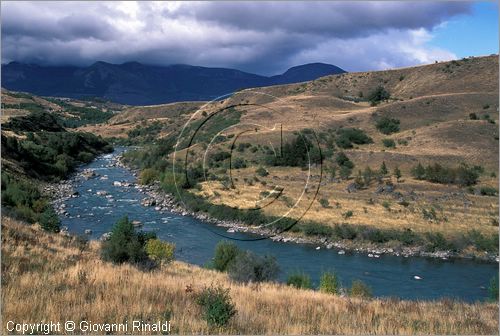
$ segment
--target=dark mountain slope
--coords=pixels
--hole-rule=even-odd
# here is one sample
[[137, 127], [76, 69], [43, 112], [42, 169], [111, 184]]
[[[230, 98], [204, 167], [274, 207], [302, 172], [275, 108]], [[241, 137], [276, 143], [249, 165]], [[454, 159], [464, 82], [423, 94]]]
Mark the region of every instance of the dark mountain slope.
[[74, 98], [91, 97], [99, 97], [126, 104], [137, 105], [146, 105], [182, 101], [189, 101], [210, 100], [239, 89], [291, 83], [312, 80], [322, 76], [341, 73], [346, 71], [332, 65], [317, 63], [308, 64], [291, 68], [282, 75], [267, 77], [232, 69], [203, 67], [186, 65], [154, 66], [146, 65], [136, 62], [129, 62], [118, 65], [104, 62], [97, 62], [88, 67], [58, 66], [42, 66], [12, 62], [2, 66], [2, 86], [10, 90], [23, 91], [45, 96], [58, 96]]

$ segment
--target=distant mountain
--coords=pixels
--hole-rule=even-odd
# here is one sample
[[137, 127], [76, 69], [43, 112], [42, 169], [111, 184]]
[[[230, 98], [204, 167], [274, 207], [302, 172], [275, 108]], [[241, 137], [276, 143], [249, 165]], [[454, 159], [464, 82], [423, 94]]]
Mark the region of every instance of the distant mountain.
[[332, 65], [320, 63], [312, 63], [291, 68], [281, 75], [266, 77], [233, 69], [204, 67], [187, 65], [156, 66], [146, 65], [136, 62], [129, 62], [117, 65], [104, 62], [97, 62], [87, 67], [63, 66], [42, 66], [12, 62], [2, 66], [2, 87], [12, 90], [28, 92], [44, 96], [57, 96], [74, 98], [93, 97], [100, 97], [124, 104], [137, 105], [144, 105], [166, 103], [180, 101], [189, 101], [210, 100], [239, 89], [293, 83], [311, 80], [327, 75], [345, 73], [343, 69]]

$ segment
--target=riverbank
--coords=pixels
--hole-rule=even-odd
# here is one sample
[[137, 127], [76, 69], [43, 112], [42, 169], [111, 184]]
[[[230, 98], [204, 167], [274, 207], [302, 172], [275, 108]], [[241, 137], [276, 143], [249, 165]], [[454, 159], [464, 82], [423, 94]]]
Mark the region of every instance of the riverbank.
[[[133, 188], [140, 192], [143, 196], [140, 202], [144, 207], [149, 207], [161, 213], [173, 213], [194, 218], [226, 229], [228, 237], [237, 232], [252, 234], [261, 237], [268, 237], [273, 241], [286, 243], [307, 244], [317, 249], [326, 249], [338, 254], [353, 253], [364, 254], [371, 258], [378, 258], [382, 255], [392, 255], [404, 258], [413, 257], [437, 258], [443, 260], [456, 258], [469, 259], [492, 262], [498, 261], [498, 256], [488, 253], [458, 253], [451, 251], [436, 251], [432, 252], [426, 251], [424, 246], [403, 246], [397, 242], [390, 242], [384, 245], [358, 240], [337, 240], [325, 237], [315, 236], [308, 236], [295, 232], [289, 231], [277, 234], [270, 229], [249, 225], [242, 222], [216, 219], [203, 212], [194, 212], [184, 207], [179, 203], [174, 195], [165, 192], [157, 182], [151, 185], [140, 185], [135, 182], [115, 181], [107, 181], [128, 188]], [[56, 185], [49, 185], [44, 190], [51, 195], [56, 212], [61, 216], [69, 216], [65, 202], [70, 198], [79, 197], [72, 187], [80, 178], [106, 180], [108, 177], [90, 169], [82, 169], [69, 179]], [[107, 168], [121, 167], [130, 171], [136, 179], [139, 175], [139, 171], [133, 169], [124, 164], [120, 155], [113, 154]], [[110, 194], [105, 196], [103, 191], [103, 197], [113, 198]], [[101, 238], [105, 239], [110, 234], [106, 233]], [[102, 193], [98, 189], [92, 192]], [[67, 232], [67, 228], [63, 227], [63, 232]]]
[[[314, 237], [302, 235], [289, 231], [278, 233], [270, 229], [248, 224], [243, 222], [222, 220], [212, 217], [205, 213], [191, 211], [178, 202], [175, 196], [167, 193], [162, 189], [157, 182], [151, 185], [145, 185], [141, 186], [142, 190], [150, 197], [142, 201], [143, 206], [152, 206], [159, 211], [169, 211], [185, 216], [189, 216], [218, 226], [227, 228], [228, 234], [238, 232], [249, 233], [260, 236], [267, 236], [272, 240], [278, 242], [314, 245], [318, 249], [324, 248], [337, 250], [337, 254], [345, 254], [346, 252], [357, 253], [363, 253], [372, 258], [378, 258], [382, 255], [387, 254], [405, 258], [412, 257], [438, 258], [444, 260], [452, 258], [473, 259], [490, 262], [499, 262], [499, 256], [487, 252], [475, 251], [458, 253], [447, 250], [430, 252], [425, 250], [425, 246], [402, 246], [396, 243], [381, 246], [370, 242], [347, 240], [333, 240], [323, 237]], [[121, 156], [117, 158], [117, 164], [132, 171], [135, 177], [139, 176], [139, 171], [128, 166], [122, 161]]]

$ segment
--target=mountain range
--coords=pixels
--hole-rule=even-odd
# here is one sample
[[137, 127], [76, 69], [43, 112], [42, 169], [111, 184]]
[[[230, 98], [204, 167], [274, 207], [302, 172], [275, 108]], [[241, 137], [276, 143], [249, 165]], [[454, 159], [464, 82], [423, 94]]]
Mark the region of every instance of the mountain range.
[[228, 68], [214, 68], [186, 65], [175, 65], [163, 66], [147, 65], [136, 62], [129, 62], [121, 64], [113, 64], [99, 61], [87, 67], [67, 66], [45, 66], [15, 62], [2, 65], [2, 87], [12, 90], [28, 92], [44, 96], [53, 96], [74, 98], [97, 97], [124, 104], [135, 105], [146, 105], [166, 103], [181, 101], [200, 101], [211, 100], [244, 88], [259, 87], [308, 81], [327, 75], [345, 73], [343, 69], [333, 65], [321, 63], [313, 63], [292, 67], [282, 74], [268, 77]]

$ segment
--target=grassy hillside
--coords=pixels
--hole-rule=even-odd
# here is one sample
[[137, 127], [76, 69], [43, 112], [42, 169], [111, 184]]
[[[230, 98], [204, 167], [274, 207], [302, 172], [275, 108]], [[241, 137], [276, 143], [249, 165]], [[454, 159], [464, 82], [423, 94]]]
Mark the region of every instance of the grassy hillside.
[[[99, 323], [138, 319], [147, 321], [170, 320], [173, 334], [209, 333], [224, 334], [473, 334], [492, 334], [498, 331], [498, 305], [487, 303], [466, 304], [450, 300], [430, 302], [401, 301], [396, 299], [364, 299], [336, 296], [309, 290], [301, 290], [274, 283], [263, 283], [259, 285], [243, 285], [232, 282], [225, 274], [178, 262], [164, 266], [152, 272], [143, 272], [130, 265], [115, 265], [99, 260], [100, 242], [93, 241], [88, 244], [74, 237], [45, 233], [35, 226], [27, 226], [8, 218], [2, 218], [2, 303], [4, 320], [27, 321], [76, 321], [85, 320]], [[221, 329], [208, 327], [195, 300], [196, 295], [205, 287], [215, 283], [230, 289], [230, 296], [236, 307], [237, 313], [227, 327]], [[5, 323], [1, 329], [6, 334]]]
[[[422, 236], [443, 236], [453, 243], [429, 248], [461, 251], [465, 255], [485, 256], [485, 252], [497, 254], [498, 226], [498, 56], [488, 56], [386, 71], [340, 74], [304, 83], [243, 90], [226, 99], [201, 106], [172, 104], [155, 107], [135, 108], [126, 114], [126, 125], [121, 115], [114, 116], [107, 124], [95, 127], [93, 131], [104, 134], [114, 127], [123, 127], [121, 135], [151, 145], [162, 139], [162, 159], [153, 155], [149, 149], [142, 155], [134, 155], [139, 167], [157, 170], [156, 175], [170, 183], [171, 177], [162, 175], [166, 166], [173, 164], [174, 154], [165, 157], [187, 124], [180, 143], [187, 143], [196, 127], [203, 125], [189, 149], [179, 150], [175, 155], [176, 164], [182, 168], [187, 158], [189, 170], [205, 163], [207, 181], [198, 177], [190, 191], [214, 204], [243, 209], [260, 208], [265, 215], [298, 218], [332, 228], [343, 225], [362, 232], [357, 238], [376, 246], [380, 240], [394, 248], [401, 247], [401, 242], [394, 241], [390, 235], [382, 239], [373, 239], [362, 233], [367, 229], [407, 231]], [[324, 158], [322, 166], [314, 164], [310, 172], [303, 167], [277, 166], [268, 158], [280, 153], [281, 131], [286, 144], [303, 135], [320, 147]], [[225, 124], [226, 129], [217, 137], [206, 139], [202, 134], [216, 134], [220, 130], [203, 121], [231, 108], [240, 121]], [[416, 176], [413, 171], [420, 165], [441, 168], [441, 178]], [[475, 178], [471, 183], [462, 183], [444, 176], [457, 173], [461, 166]], [[276, 201], [266, 203], [269, 193], [277, 189], [282, 190]], [[353, 163], [345, 168], [337, 162], [343, 154]], [[325, 238], [350, 243], [349, 239], [333, 235]], [[257, 174], [258, 167], [264, 167], [269, 174], [261, 177]], [[145, 134], [149, 136], [131, 138], [135, 134]], [[291, 235], [305, 235], [303, 229]], [[383, 163], [387, 171], [380, 173]], [[308, 233], [315, 237], [314, 230]]]

